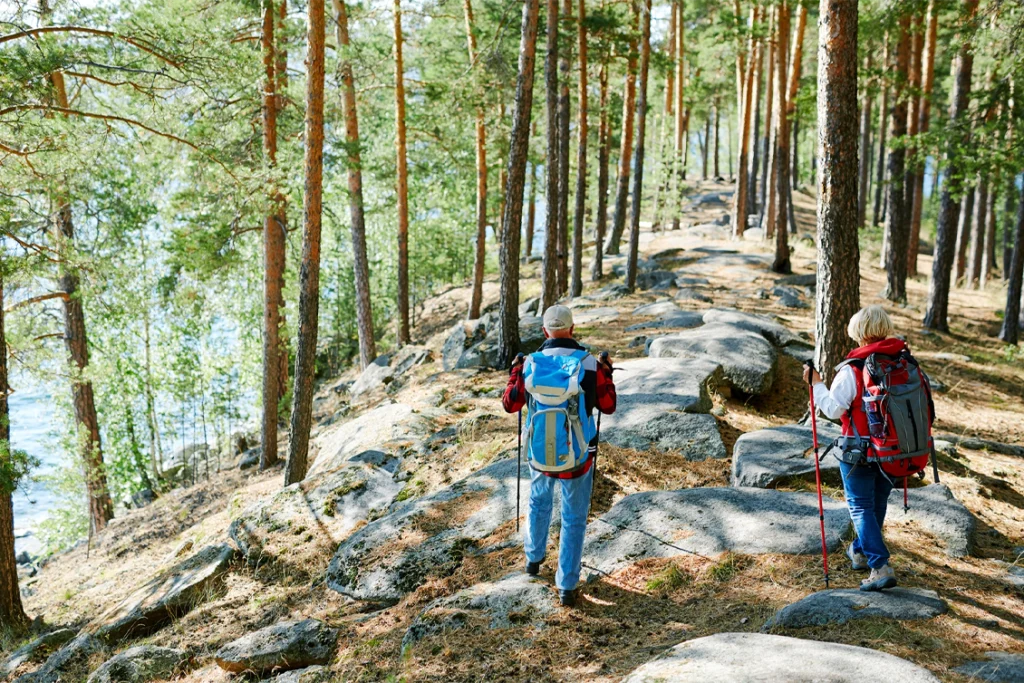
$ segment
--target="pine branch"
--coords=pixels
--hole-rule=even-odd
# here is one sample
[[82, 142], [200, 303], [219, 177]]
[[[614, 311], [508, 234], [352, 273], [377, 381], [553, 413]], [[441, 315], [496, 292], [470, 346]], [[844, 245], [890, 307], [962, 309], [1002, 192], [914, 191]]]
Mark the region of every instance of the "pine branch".
[[81, 33], [111, 38], [127, 43], [159, 59], [176, 68], [180, 68], [180, 63], [163, 54], [153, 47], [140, 40], [105, 30], [79, 26], [46, 26], [26, 29], [19, 32], [0, 36], [0, 44], [25, 37], [29, 37], [49, 33]]

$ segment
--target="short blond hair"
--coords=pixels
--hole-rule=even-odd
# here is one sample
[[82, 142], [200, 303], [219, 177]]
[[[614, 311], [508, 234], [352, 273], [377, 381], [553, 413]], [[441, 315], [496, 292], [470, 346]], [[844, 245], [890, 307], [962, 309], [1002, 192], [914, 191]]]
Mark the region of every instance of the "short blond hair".
[[892, 320], [881, 305], [873, 305], [861, 309], [851, 318], [847, 329], [849, 337], [860, 344], [869, 341], [876, 341], [893, 336], [895, 332]]

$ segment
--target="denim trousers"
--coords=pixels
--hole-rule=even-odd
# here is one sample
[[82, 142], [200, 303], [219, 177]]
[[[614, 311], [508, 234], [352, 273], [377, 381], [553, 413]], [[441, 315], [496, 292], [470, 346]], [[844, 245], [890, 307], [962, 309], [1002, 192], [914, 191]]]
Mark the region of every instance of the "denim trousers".
[[554, 487], [561, 485], [561, 521], [560, 544], [555, 584], [558, 590], [574, 590], [580, 578], [582, 551], [593, 482], [593, 467], [586, 474], [574, 479], [560, 479], [551, 477], [531, 469], [531, 481], [527, 527], [524, 542], [526, 557], [529, 562], [541, 562], [545, 557], [553, 506]]
[[875, 464], [867, 464], [851, 465], [840, 461], [840, 466], [846, 499], [857, 537], [853, 543], [853, 552], [865, 555], [870, 568], [877, 569], [887, 564], [890, 556], [882, 535], [882, 529], [886, 514], [889, 495], [893, 488], [893, 484]]

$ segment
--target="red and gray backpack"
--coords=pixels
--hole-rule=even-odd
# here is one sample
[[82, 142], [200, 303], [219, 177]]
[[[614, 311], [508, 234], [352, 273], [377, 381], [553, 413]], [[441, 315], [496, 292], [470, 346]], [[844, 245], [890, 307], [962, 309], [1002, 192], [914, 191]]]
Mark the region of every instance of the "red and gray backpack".
[[907, 348], [893, 355], [875, 352], [862, 359], [848, 359], [836, 369], [849, 365], [854, 370], [861, 398], [860, 408], [866, 416], [867, 434], [860, 434], [852, 405], [847, 416], [854, 435], [841, 437], [837, 442], [843, 460], [852, 464], [864, 463], [877, 465], [889, 479], [903, 479], [905, 506], [907, 478], [914, 475], [923, 476], [931, 457], [934, 479], [938, 483], [938, 472], [934, 457], [932, 426], [934, 419], [934, 406], [927, 377]]

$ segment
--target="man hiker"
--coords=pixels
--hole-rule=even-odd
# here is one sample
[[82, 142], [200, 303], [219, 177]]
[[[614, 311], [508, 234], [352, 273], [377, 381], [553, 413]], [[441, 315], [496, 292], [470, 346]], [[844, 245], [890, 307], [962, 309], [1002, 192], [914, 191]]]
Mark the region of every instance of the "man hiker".
[[555, 485], [561, 484], [561, 530], [558, 566], [555, 581], [561, 605], [572, 607], [576, 601], [576, 588], [580, 575], [583, 543], [593, 484], [593, 473], [598, 443], [595, 410], [608, 415], [615, 411], [616, 400], [611, 361], [605, 353], [599, 361], [573, 338], [574, 327], [572, 312], [567, 306], [554, 305], [543, 314], [543, 329], [546, 340], [537, 352], [514, 362], [502, 400], [505, 411], [511, 413], [526, 409], [522, 425], [522, 435], [531, 472], [531, 482], [524, 544], [527, 573], [536, 577], [545, 558]]

